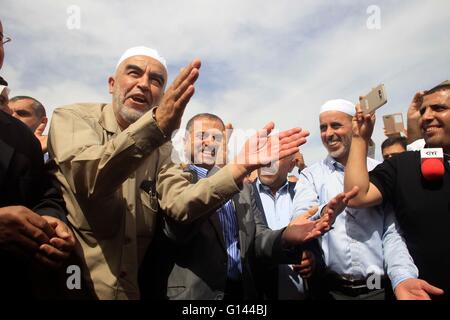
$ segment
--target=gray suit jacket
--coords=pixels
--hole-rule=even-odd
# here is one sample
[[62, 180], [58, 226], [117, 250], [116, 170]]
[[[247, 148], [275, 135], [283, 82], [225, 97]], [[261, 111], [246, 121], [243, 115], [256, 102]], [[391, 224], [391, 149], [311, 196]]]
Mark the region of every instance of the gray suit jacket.
[[[142, 298], [195, 299], [223, 299], [227, 277], [227, 253], [221, 224], [215, 208], [211, 208], [211, 213], [191, 224], [185, 225], [172, 221], [166, 216], [141, 268], [140, 279]], [[242, 276], [244, 292], [244, 299], [256, 299], [262, 297], [257, 284], [265, 279], [256, 279], [258, 272], [259, 264], [274, 263], [288, 263], [297, 262], [302, 253], [300, 248], [284, 250], [281, 245], [281, 234], [283, 230], [272, 231], [266, 225], [263, 212], [255, 200], [254, 192], [250, 185], [244, 185], [242, 191], [232, 198], [238, 220], [239, 240], [242, 268]], [[210, 174], [214, 174], [217, 170], [212, 169]]]

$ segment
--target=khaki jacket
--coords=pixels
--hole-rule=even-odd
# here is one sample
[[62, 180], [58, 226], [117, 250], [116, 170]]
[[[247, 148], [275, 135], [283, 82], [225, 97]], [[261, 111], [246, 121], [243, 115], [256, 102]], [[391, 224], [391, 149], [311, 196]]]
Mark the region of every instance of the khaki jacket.
[[137, 278], [138, 268], [151, 241], [154, 231], [158, 206], [171, 218], [182, 223], [190, 223], [198, 218], [239, 191], [227, 165], [215, 175], [196, 184], [190, 184], [190, 174], [184, 172], [171, 161], [172, 144], [167, 142], [152, 117], [152, 111], [148, 112], [122, 132], [116, 121], [112, 105], [108, 104], [76, 104], [56, 109], [53, 115], [49, 135], [48, 147], [50, 156], [57, 163], [52, 173], [56, 179], [63, 194], [69, 214], [68, 219], [75, 232], [78, 242], [77, 255], [81, 260], [81, 266], [84, 280], [88, 282], [99, 299], [139, 299], [139, 292]]

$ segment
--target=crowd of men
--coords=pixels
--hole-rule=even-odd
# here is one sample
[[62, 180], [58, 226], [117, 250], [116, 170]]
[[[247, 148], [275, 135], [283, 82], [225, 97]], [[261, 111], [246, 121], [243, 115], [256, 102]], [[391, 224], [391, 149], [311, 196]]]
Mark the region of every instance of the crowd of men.
[[[231, 125], [212, 113], [197, 114], [187, 122], [185, 141], [186, 164], [172, 162], [172, 133], [179, 128], [184, 111], [195, 92], [195, 83], [200, 75], [201, 63], [197, 58], [181, 69], [171, 86], [167, 84], [168, 72], [166, 61], [156, 49], [140, 46], [125, 50], [108, 81], [108, 90], [112, 97], [109, 103], [74, 104], [57, 108], [52, 115], [48, 137], [43, 134], [47, 124], [46, 108], [36, 99], [29, 96], [9, 97], [8, 82], [0, 78], [0, 276], [3, 285], [2, 297], [77, 299], [192, 299], [245, 300], [249, 299], [342, 300], [447, 299], [450, 288], [450, 247], [442, 237], [450, 220], [450, 82], [446, 81], [427, 91], [418, 92], [409, 106], [407, 131], [390, 136], [382, 145], [383, 164], [368, 157], [375, 116], [362, 114], [360, 105], [341, 99], [328, 100], [319, 109], [318, 130], [328, 156], [320, 162], [306, 166], [298, 147], [306, 143], [307, 131], [295, 127], [273, 135], [274, 124], [270, 122], [249, 139], [234, 159], [228, 159], [227, 147]], [[417, 148], [442, 148], [444, 173], [436, 179], [428, 180], [422, 175], [420, 151], [407, 151]], [[80, 269], [79, 285], [67, 286], [67, 268], [74, 266]], [[0, 22], [0, 70], [3, 64], [4, 46], [10, 39], [5, 36]]]

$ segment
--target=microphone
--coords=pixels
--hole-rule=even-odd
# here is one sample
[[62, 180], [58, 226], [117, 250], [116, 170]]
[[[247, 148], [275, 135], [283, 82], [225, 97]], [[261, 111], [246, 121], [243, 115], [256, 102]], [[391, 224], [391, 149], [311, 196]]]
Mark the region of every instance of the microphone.
[[422, 175], [425, 180], [431, 181], [435, 181], [439, 180], [443, 177], [445, 172], [443, 152], [443, 148], [425, 148], [421, 150], [421, 169]]

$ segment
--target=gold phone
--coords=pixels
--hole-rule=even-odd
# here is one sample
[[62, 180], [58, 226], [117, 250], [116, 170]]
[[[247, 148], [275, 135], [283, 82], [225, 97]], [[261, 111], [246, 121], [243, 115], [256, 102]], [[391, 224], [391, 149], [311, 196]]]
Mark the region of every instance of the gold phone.
[[391, 135], [399, 133], [404, 132], [405, 129], [404, 124], [403, 117], [402, 113], [394, 113], [396, 114], [383, 115], [383, 119], [385, 131], [386, 135]]
[[385, 104], [387, 103], [387, 97], [385, 89], [384, 84], [381, 84], [374, 88], [366, 95], [363, 98], [360, 102], [363, 114], [368, 114], [373, 113], [379, 108]]

